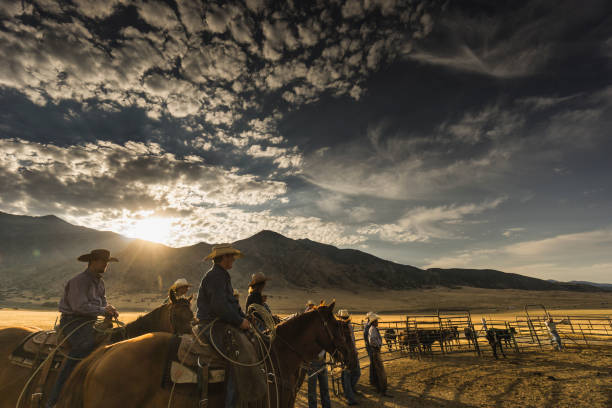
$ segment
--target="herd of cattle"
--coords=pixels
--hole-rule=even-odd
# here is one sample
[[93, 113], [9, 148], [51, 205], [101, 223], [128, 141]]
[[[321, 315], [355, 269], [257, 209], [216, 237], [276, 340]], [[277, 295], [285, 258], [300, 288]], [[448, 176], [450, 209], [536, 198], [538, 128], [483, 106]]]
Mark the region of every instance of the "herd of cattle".
[[[433, 354], [432, 347], [434, 343], [439, 342], [441, 351], [446, 352], [455, 345], [460, 344], [460, 333], [457, 327], [453, 327], [441, 329], [422, 329], [398, 330], [391, 328], [384, 330], [384, 338], [390, 352], [396, 347], [403, 351], [407, 351], [411, 354], [415, 353], [424, 354]], [[507, 347], [511, 346], [516, 332], [515, 328], [506, 329], [490, 328], [484, 331], [484, 335], [492, 349], [494, 357], [498, 359], [497, 347], [504, 357], [506, 357], [503, 348], [503, 344]], [[478, 338], [481, 333], [470, 327], [466, 327], [463, 334], [469, 345], [478, 350]]]

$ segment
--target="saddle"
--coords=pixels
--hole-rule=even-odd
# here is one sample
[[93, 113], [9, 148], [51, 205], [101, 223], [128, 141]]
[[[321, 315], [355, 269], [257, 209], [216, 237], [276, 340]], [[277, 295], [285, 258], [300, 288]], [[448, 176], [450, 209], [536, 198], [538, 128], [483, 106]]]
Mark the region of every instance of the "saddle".
[[[170, 350], [166, 373], [172, 384], [181, 385], [192, 384], [197, 386], [201, 406], [206, 406], [208, 398], [208, 385], [222, 383], [231, 375], [234, 381], [239, 404], [243, 404], [263, 399], [267, 392], [267, 377], [264, 363], [253, 366], [249, 365], [262, 360], [263, 356], [258, 353], [259, 346], [242, 331], [230, 325], [218, 322], [214, 326], [212, 331], [208, 329], [193, 331], [198, 334], [183, 335], [177, 339], [173, 347], [176, 351]], [[231, 363], [219, 354], [213, 345], [213, 342], [221, 352], [239, 364]]]
[[[14, 364], [27, 368], [31, 368], [37, 365], [47, 357], [57, 346], [60, 341], [58, 333], [54, 330], [49, 330], [45, 331], [38, 331], [27, 336], [9, 356], [9, 360]], [[65, 342], [59, 349], [60, 353], [56, 353], [53, 357], [53, 362], [50, 369], [57, 370], [61, 364], [68, 350], [68, 346]]]

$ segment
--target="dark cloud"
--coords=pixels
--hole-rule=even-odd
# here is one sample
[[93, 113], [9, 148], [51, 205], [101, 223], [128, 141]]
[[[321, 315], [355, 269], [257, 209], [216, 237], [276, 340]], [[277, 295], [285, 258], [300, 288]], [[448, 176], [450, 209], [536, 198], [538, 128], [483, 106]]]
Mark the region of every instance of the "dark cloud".
[[[36, 214], [51, 212], [88, 225], [126, 231], [150, 215], [172, 218], [174, 245], [192, 243], [196, 239], [238, 239], [265, 227], [293, 236], [358, 247], [407, 263], [464, 265], [492, 260], [492, 247], [554, 239], [607, 239], [604, 232], [577, 231], [579, 226], [596, 230], [612, 197], [606, 177], [610, 170], [612, 17], [610, 2], [596, 0], [586, 6], [572, 1], [464, 2], [375, 0], [203, 2], [186, 0], [110, 1], [76, 0], [69, 2], [34, 0], [0, 3], [0, 186], [0, 210]], [[599, 265], [611, 262], [597, 253]]]

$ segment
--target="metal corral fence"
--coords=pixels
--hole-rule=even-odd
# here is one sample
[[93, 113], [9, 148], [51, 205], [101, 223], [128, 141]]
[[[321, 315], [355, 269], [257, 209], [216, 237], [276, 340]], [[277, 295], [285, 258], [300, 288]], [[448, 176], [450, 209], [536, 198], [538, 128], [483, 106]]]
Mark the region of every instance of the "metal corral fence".
[[[381, 352], [384, 361], [407, 357], [416, 358], [431, 358], [438, 355], [462, 353], [474, 353], [478, 355], [493, 356], [492, 349], [487, 338], [487, 330], [493, 329], [494, 335], [498, 336], [505, 353], [516, 353], [532, 350], [551, 350], [555, 347], [551, 341], [551, 336], [545, 324], [547, 317], [552, 317], [564, 346], [569, 348], [580, 347], [612, 346], [612, 318], [608, 315], [563, 315], [550, 312], [542, 305], [526, 305], [524, 316], [516, 316], [514, 320], [481, 319], [473, 322], [470, 311], [439, 311], [434, 314], [419, 314], [407, 315], [404, 321], [380, 321], [379, 328], [384, 344]], [[362, 367], [367, 367], [369, 363], [363, 339], [363, 322], [353, 322], [356, 344]]]
[[[470, 311], [439, 311], [434, 314], [408, 314], [403, 321], [380, 321], [378, 327], [384, 342], [381, 353], [384, 362], [405, 358], [419, 359], [458, 353], [473, 353], [478, 356], [493, 356], [492, 348], [487, 338], [487, 330], [494, 329], [495, 340], [499, 340], [506, 354], [529, 351], [552, 350], [556, 348], [551, 340], [551, 336], [545, 322], [548, 317], [552, 317], [564, 347], [571, 348], [591, 348], [612, 346], [612, 318], [608, 315], [572, 315], [549, 312], [544, 305], [525, 305], [525, 314], [511, 321], [481, 318], [478, 322], [473, 322]], [[361, 370], [370, 367], [363, 338], [365, 322], [352, 322]], [[340, 389], [339, 374], [332, 371], [332, 384], [334, 392], [338, 393]]]

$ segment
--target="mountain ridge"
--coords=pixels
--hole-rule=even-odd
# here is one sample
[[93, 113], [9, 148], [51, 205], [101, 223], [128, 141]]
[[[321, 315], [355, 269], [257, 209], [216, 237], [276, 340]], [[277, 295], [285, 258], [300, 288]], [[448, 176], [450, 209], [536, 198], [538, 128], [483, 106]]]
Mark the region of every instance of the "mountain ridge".
[[[109, 288], [128, 294], [150, 291], [163, 291], [180, 276], [197, 285], [211, 264], [201, 260], [212, 250], [212, 244], [202, 242], [188, 246], [176, 248], [143, 240], [126, 238], [117, 233], [73, 225], [55, 216], [31, 217], [0, 213], [0, 285], [17, 290], [30, 290], [52, 296], [60, 294], [64, 282], [85, 267], [77, 262], [75, 257], [94, 248], [107, 247], [121, 262], [112, 265], [105, 279]], [[231, 272], [233, 285], [239, 288], [246, 287], [252, 273], [263, 272], [272, 279], [271, 284], [278, 288], [312, 289], [317, 288], [338, 288], [356, 291], [363, 289], [405, 289], [466, 286], [495, 289], [599, 291], [608, 289], [579, 283], [552, 282], [491, 269], [430, 268], [426, 270], [389, 261], [356, 249], [340, 249], [332, 245], [317, 242], [306, 238], [292, 239], [270, 230], [263, 230], [250, 237], [234, 242], [234, 246], [244, 252], [246, 256], [237, 262]]]

